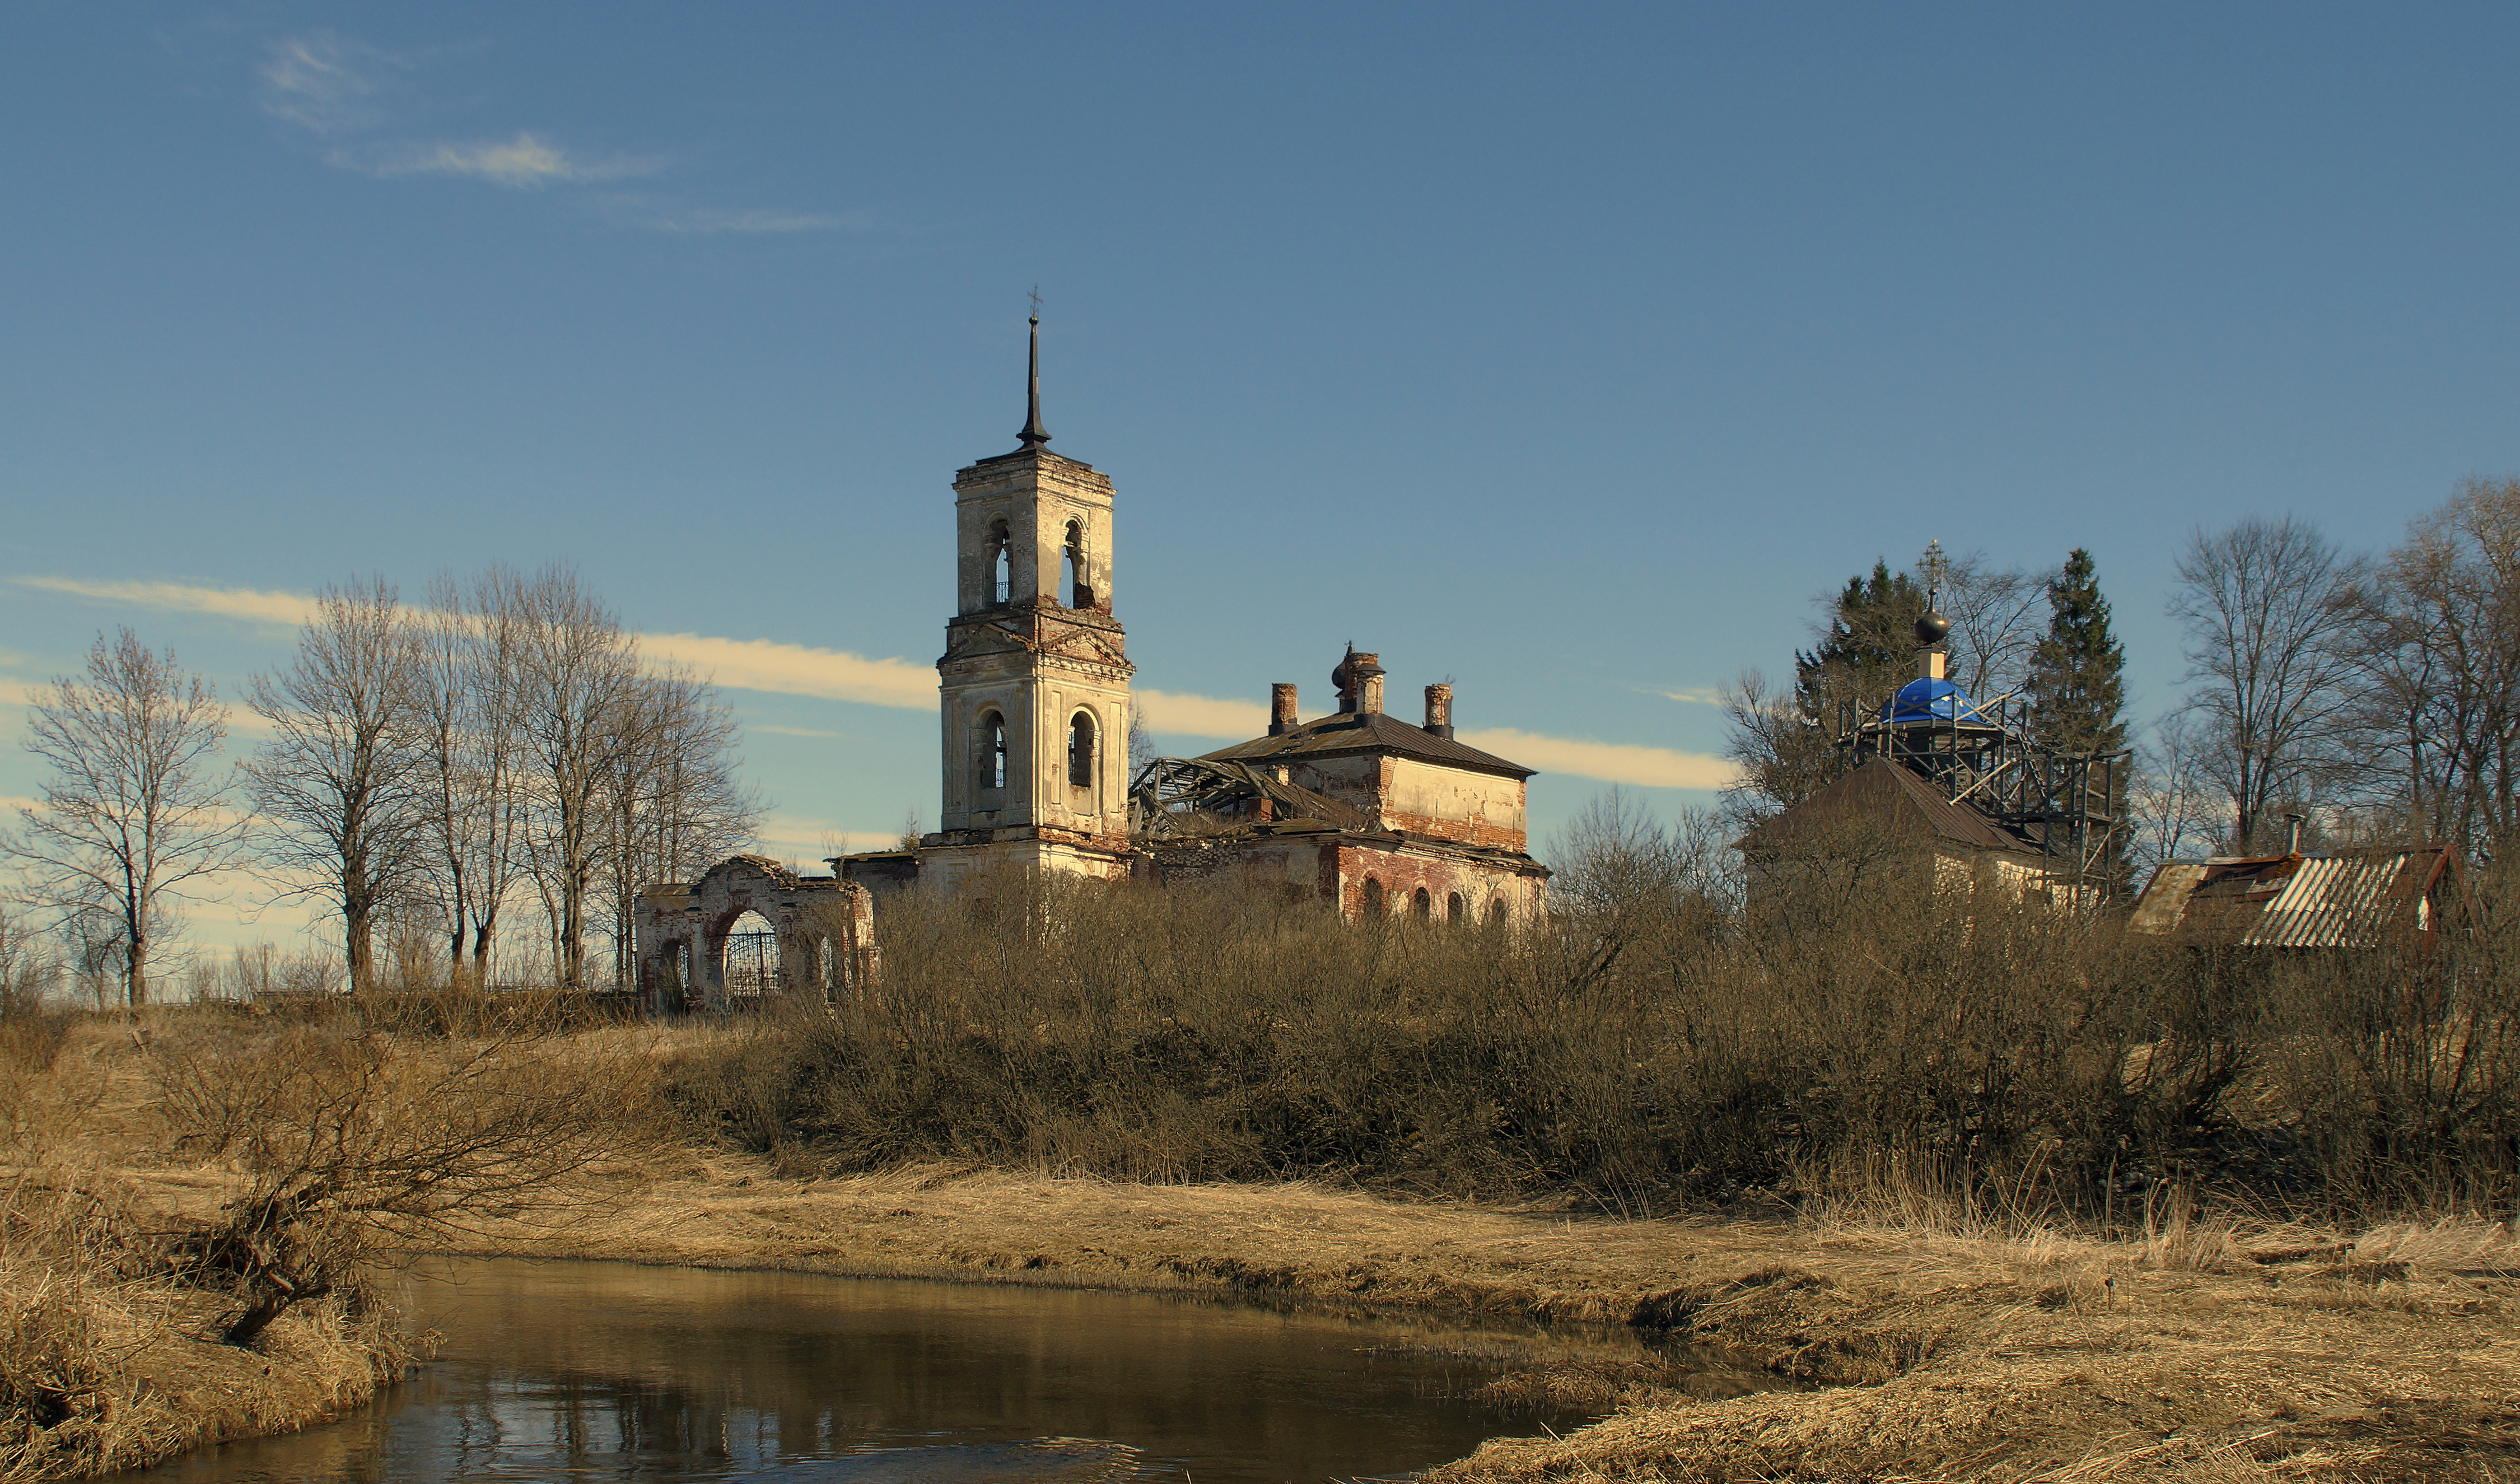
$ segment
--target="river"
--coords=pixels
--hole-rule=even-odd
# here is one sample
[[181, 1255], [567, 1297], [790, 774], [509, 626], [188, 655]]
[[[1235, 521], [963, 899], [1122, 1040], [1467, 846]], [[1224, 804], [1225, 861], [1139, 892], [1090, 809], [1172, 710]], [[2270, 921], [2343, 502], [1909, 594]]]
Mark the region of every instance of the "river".
[[275, 1484], [279, 1481], [702, 1480], [849, 1481], [853, 1484], [1080, 1484], [1089, 1480], [1184, 1480], [1191, 1484], [1262, 1484], [1409, 1473], [1463, 1455], [1488, 1435], [1535, 1431], [1539, 1418], [1502, 1416], [1455, 1398], [1494, 1374], [1494, 1366], [1411, 1351], [1475, 1340], [1460, 1327], [1230, 1306], [1153, 1295], [576, 1263], [472, 1261], [422, 1267], [395, 1280], [412, 1326], [442, 1335], [434, 1361], [359, 1415], [298, 1434], [227, 1445], [122, 1478], [194, 1484]]

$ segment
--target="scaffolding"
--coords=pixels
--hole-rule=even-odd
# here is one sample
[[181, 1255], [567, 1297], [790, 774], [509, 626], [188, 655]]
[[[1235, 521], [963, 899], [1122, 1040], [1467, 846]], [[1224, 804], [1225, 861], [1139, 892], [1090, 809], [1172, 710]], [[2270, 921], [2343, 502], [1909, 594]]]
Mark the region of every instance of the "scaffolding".
[[1924, 780], [1949, 801], [1972, 808], [2030, 852], [2059, 860], [2077, 902], [2105, 906], [2117, 886], [2112, 855], [2123, 844], [2119, 819], [2131, 751], [2063, 751], [2031, 740], [2029, 702], [2007, 697], [1980, 704], [1947, 680], [1931, 676], [1910, 681], [1877, 709], [1841, 702], [1835, 742], [1839, 777], [1878, 757]]

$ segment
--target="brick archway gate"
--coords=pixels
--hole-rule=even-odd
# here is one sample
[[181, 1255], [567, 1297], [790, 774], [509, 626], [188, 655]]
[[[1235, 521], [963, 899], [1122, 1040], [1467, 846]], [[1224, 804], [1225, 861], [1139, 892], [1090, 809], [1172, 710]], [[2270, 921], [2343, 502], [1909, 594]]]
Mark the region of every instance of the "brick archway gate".
[[[872, 983], [877, 964], [871, 891], [857, 883], [792, 873], [768, 858], [742, 854], [717, 864], [693, 884], [667, 883], [641, 891], [635, 922], [639, 992], [645, 1012], [652, 1016], [688, 1012], [725, 1012], [780, 996], [812, 995], [829, 1004], [839, 995], [860, 993]], [[768, 927], [744, 933], [738, 924], [749, 915]], [[730, 973], [730, 939], [738, 961]]]

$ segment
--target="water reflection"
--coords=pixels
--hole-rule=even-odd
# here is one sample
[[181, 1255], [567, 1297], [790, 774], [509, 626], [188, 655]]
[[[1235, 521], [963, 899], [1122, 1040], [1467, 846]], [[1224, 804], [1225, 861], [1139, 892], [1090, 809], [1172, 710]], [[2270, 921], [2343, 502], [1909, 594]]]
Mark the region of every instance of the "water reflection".
[[1213, 1484], [1408, 1472], [1461, 1456], [1489, 1434], [1530, 1428], [1445, 1396], [1487, 1377], [1439, 1361], [1363, 1352], [1415, 1337], [1458, 1335], [1436, 1327], [1220, 1307], [1146, 1296], [574, 1264], [474, 1262], [405, 1279], [405, 1312], [446, 1336], [436, 1365], [359, 1417], [294, 1437], [229, 1445], [134, 1477], [190, 1481], [779, 1478], [877, 1484], [968, 1484], [999, 1479], [1040, 1484], [1184, 1476]]

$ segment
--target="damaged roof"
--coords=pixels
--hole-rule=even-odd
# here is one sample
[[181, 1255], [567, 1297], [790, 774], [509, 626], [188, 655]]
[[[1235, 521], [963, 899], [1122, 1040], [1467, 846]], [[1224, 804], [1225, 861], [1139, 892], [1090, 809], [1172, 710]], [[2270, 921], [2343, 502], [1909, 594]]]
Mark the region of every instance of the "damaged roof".
[[1218, 828], [1249, 828], [1241, 817], [1254, 800], [1268, 800], [1276, 825], [1307, 821], [1341, 830], [1363, 829], [1366, 817], [1353, 806], [1305, 787], [1274, 779], [1267, 771], [1244, 762], [1212, 757], [1187, 761], [1161, 759], [1148, 769], [1132, 791], [1137, 828], [1150, 833], [1209, 832]]
[[2465, 908], [2464, 884], [2450, 847], [2437, 845], [2408, 850], [2369, 850], [2318, 857], [2293, 855], [2218, 858], [2203, 863], [2174, 862], [2161, 866], [2143, 891], [2129, 924], [2130, 931], [2230, 946], [2299, 948], [2372, 947], [2390, 930], [2433, 931], [2434, 899], [2448, 876], [2458, 906]]
[[1280, 735], [1268, 735], [1201, 756], [1204, 761], [1239, 760], [1253, 763], [1373, 753], [1392, 753], [1441, 765], [1527, 779], [1536, 771], [1377, 712], [1346, 712], [1328, 715]]

